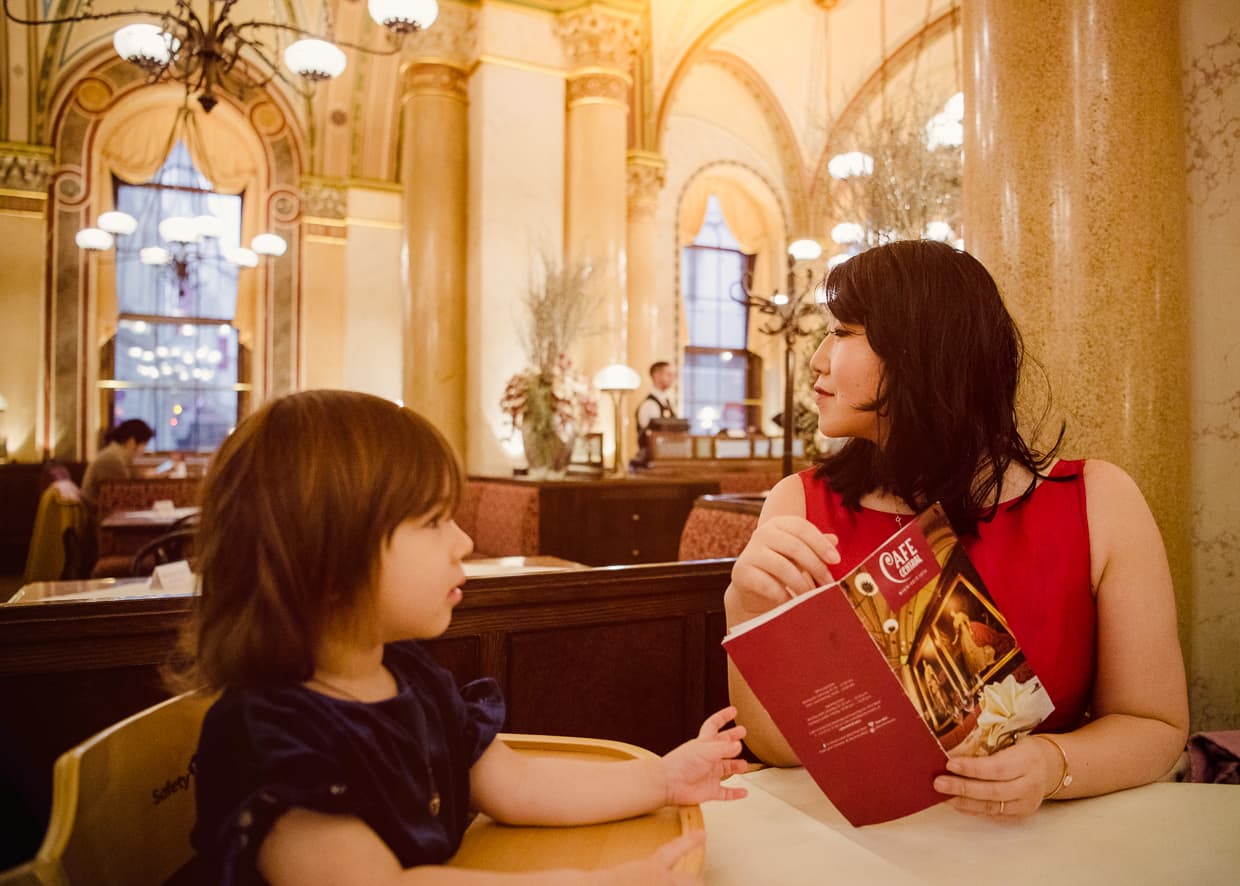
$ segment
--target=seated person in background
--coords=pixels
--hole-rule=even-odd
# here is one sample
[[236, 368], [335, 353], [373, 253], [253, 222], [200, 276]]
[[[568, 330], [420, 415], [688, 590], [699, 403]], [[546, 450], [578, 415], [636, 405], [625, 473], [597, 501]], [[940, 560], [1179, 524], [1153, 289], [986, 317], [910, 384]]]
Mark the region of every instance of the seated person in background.
[[153, 429], [141, 419], [129, 419], [119, 424], [108, 433], [105, 446], [87, 468], [83, 479], [82, 496], [91, 514], [95, 514], [100, 486], [104, 482], [128, 479], [133, 475], [132, 465], [135, 458], [144, 452], [154, 433]]
[[[1139, 488], [1121, 468], [1099, 460], [1060, 461], [1056, 456], [1064, 432], [1047, 453], [1032, 449], [1016, 427], [1016, 393], [1023, 353], [1020, 336], [989, 273], [976, 259], [941, 242], [907, 240], [869, 249], [831, 270], [826, 282], [827, 336], [811, 360], [821, 433], [851, 440], [812, 468], [779, 482], [767, 498], [754, 535], [735, 563], [725, 601], [728, 625], [736, 625], [853, 568], [909, 515], [939, 501], [1056, 707], [1034, 734], [989, 757], [953, 757], [934, 785], [961, 812], [993, 816], [1028, 816], [1047, 799], [1097, 795], [1151, 782], [1167, 773], [1184, 746], [1188, 724], [1187, 696], [1170, 573], [1159, 530]], [[795, 755], [741, 676], [729, 666], [730, 693], [757, 756], [777, 765], [794, 765]]]
[[676, 418], [676, 412], [672, 406], [669, 392], [676, 380], [676, 370], [667, 361], [659, 361], [652, 364], [649, 370], [652, 385], [652, 389], [640, 403], [636, 411], [636, 425], [638, 436], [638, 450], [632, 461], [634, 467], [644, 466], [650, 462], [649, 433], [649, 426], [655, 418]]
[[504, 702], [493, 680], [481, 679], [460, 688], [415, 640], [443, 634], [462, 595], [462, 562], [473, 544], [452, 518], [462, 489], [462, 472], [447, 442], [428, 421], [379, 397], [353, 392], [317, 390], [277, 399], [243, 421], [218, 451], [205, 478], [199, 540], [201, 596], [186, 636], [195, 658], [192, 682], [223, 693], [205, 717], [196, 758], [197, 820], [191, 839], [212, 883], [255, 882], [282, 884], [410, 882], [554, 884], [684, 882], [670, 871], [680, 857], [701, 846], [701, 836], [688, 835], [664, 845], [651, 857], [594, 874], [566, 871], [518, 875], [440, 868], [457, 850], [474, 808], [510, 825], [565, 825], [596, 823], [638, 815], [665, 806], [744, 796], [719, 781], [745, 768], [737, 758], [744, 729], [723, 727], [736, 712], [729, 707], [709, 717], [696, 737], [660, 759], [602, 763], [522, 756], [495, 738], [504, 720]]

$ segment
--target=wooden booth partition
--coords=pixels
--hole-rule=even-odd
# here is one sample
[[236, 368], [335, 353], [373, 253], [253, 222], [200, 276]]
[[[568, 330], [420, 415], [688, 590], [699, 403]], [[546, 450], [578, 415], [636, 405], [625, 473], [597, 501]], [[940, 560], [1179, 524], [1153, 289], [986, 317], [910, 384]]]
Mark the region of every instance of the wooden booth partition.
[[[426, 645], [460, 682], [491, 675], [499, 681], [508, 703], [506, 731], [601, 737], [629, 742], [663, 753], [695, 734], [702, 719], [727, 701], [725, 658], [720, 645], [725, 629], [722, 598], [732, 561], [720, 560], [471, 578], [448, 633]], [[0, 606], [0, 810], [6, 829], [0, 868], [32, 858], [45, 829], [50, 807], [52, 766], [58, 755], [97, 731], [171, 694], [161, 686], [158, 672], [174, 651], [178, 630], [189, 615], [193, 598], [181, 596]]]

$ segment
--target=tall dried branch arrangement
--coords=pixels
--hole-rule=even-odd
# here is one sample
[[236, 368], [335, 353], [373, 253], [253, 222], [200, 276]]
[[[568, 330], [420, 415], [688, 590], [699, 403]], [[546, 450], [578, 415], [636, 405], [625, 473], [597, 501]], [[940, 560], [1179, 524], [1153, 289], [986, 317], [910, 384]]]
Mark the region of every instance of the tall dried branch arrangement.
[[845, 136], [840, 151], [856, 150], [873, 157], [873, 173], [831, 182], [828, 209], [835, 222], [855, 222], [863, 228], [865, 248], [894, 240], [923, 238], [930, 222], [945, 222], [959, 233], [962, 177], [962, 156], [959, 147], [930, 147], [926, 124], [938, 109], [917, 93], [909, 93], [900, 101], [887, 100], [878, 113], [862, 120], [857, 129]]
[[534, 367], [544, 374], [550, 374], [561, 354], [565, 354], [580, 337], [592, 333], [598, 300], [591, 286], [591, 266], [584, 262], [561, 262], [543, 253], [541, 273], [533, 270], [523, 301], [526, 312], [525, 322], [519, 329], [520, 339]]

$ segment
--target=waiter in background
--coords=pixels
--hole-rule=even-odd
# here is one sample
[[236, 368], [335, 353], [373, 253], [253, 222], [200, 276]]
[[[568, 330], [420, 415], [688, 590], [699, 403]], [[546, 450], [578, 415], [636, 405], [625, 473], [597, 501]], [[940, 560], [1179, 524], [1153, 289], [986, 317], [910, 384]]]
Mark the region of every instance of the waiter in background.
[[676, 369], [667, 361], [659, 361], [652, 364], [649, 371], [653, 390], [640, 402], [636, 412], [636, 424], [638, 435], [638, 450], [631, 462], [631, 467], [644, 467], [650, 462], [650, 450], [649, 443], [651, 422], [658, 418], [677, 418], [676, 413], [671, 403], [670, 391], [676, 380]]

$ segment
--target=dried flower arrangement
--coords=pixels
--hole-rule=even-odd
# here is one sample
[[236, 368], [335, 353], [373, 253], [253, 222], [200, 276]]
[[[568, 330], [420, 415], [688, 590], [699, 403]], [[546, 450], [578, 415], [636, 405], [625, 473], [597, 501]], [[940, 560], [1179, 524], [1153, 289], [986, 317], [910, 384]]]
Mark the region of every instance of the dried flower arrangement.
[[559, 263], [544, 254], [541, 274], [533, 277], [522, 301], [527, 316], [519, 333], [532, 365], [509, 378], [500, 402], [501, 409], [509, 415], [514, 429], [521, 430], [531, 471], [563, 472], [575, 437], [590, 430], [598, 413], [597, 396], [587, 377], [574, 368], [567, 352], [576, 340], [589, 332], [596, 301], [589, 293], [590, 266], [583, 263]]

